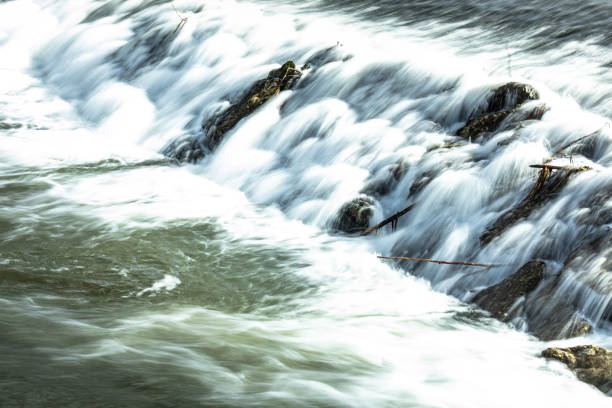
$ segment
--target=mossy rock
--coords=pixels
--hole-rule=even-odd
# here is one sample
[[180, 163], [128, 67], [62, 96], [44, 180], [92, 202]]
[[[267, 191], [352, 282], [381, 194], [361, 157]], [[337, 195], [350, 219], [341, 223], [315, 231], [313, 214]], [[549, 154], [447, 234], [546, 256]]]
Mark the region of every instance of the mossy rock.
[[[540, 120], [548, 109], [547, 105], [541, 104], [529, 109], [524, 109], [522, 105], [517, 106], [511, 109], [497, 112], [486, 113], [468, 121], [465, 126], [459, 129], [456, 134], [467, 139], [475, 139], [485, 134], [494, 132], [506, 127], [510, 128], [514, 127], [523, 121], [530, 120]], [[503, 126], [505, 122], [509, 122], [507, 126]]]
[[468, 120], [465, 126], [459, 129], [456, 134], [465, 138], [475, 139], [486, 133], [494, 132], [499, 129], [504, 120], [510, 116], [517, 116], [513, 122], [515, 124], [523, 120], [534, 119], [540, 119], [547, 108], [543, 105], [521, 113], [521, 107], [526, 101], [539, 99], [539, 92], [530, 85], [516, 82], [510, 82], [493, 90], [487, 101], [487, 105], [484, 111]]
[[332, 224], [332, 230], [343, 232], [350, 234], [355, 233], [360, 233], [366, 230], [369, 226], [370, 220], [373, 214], [374, 200], [369, 197], [365, 196], [356, 198], [344, 204], [340, 209], [337, 216]]
[[280, 92], [291, 89], [295, 86], [302, 75], [301, 71], [297, 69], [294, 61], [287, 61], [281, 68], [271, 71], [266, 79], [261, 80], [254, 84], [243, 98], [238, 102], [232, 105], [226, 110], [220, 114], [210, 119], [204, 123], [203, 129], [206, 134], [208, 148], [212, 150], [218, 146], [222, 140], [224, 135], [235, 126], [238, 122], [252, 113], [271, 98]]
[[567, 365], [570, 370], [573, 371], [580, 380], [595, 386], [604, 393], [612, 397], [612, 351], [598, 346], [590, 345], [583, 345], [567, 348], [548, 348], [541, 353], [542, 357], [557, 360]]
[[251, 114], [260, 106], [279, 93], [293, 88], [302, 75], [301, 71], [296, 68], [296, 64], [292, 61], [287, 61], [278, 69], [272, 70], [265, 79], [257, 81], [240, 100], [225, 110], [209, 118], [202, 126], [202, 134], [184, 139], [172, 141], [162, 150], [162, 154], [182, 162], [189, 162], [194, 163], [200, 160], [209, 152], [215, 149], [222, 141], [225, 134], [233, 128], [240, 121]]

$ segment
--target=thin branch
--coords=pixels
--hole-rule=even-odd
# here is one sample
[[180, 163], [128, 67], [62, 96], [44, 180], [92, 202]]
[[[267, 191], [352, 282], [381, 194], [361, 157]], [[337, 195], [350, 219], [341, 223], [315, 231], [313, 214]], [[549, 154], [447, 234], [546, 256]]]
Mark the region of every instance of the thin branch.
[[587, 135], [581, 137], [564, 146], [553, 153], [553, 157], [554, 156], [560, 153], [569, 147], [587, 138], [595, 135], [600, 132], [603, 128], [608, 127], [610, 127], [610, 123], [606, 121], [606, 124], [597, 130]]
[[528, 167], [535, 168], [545, 169], [556, 170], [587, 170], [591, 168], [586, 166], [582, 167], [558, 166], [545, 164], [533, 164], [535, 165], [531, 165]]
[[479, 267], [490, 268], [496, 267], [509, 266], [509, 264], [482, 264], [470, 262], [445, 261], [422, 258], [400, 257], [392, 257], [378, 256], [378, 258], [383, 259], [401, 260], [429, 262], [434, 263], [441, 264], [462, 265]]
[[389, 217], [378, 224], [368, 229], [360, 235], [365, 236], [376, 230], [377, 231], [388, 223], [392, 223], [392, 230], [394, 231], [397, 227], [397, 222], [400, 217], [410, 211], [414, 207], [416, 203], [414, 203], [409, 206], [403, 210]]
[[172, 2], [171, 4], [175, 12], [179, 18], [180, 20], [177, 26], [174, 31], [174, 33], [176, 33], [181, 30], [188, 20], [188, 18], [181, 15], [176, 8]]

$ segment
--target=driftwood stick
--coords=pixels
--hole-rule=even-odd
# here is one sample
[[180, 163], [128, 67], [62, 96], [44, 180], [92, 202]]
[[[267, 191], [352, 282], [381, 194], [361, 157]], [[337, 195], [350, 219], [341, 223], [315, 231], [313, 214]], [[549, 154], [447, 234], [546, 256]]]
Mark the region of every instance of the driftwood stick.
[[545, 169], [556, 170], [586, 170], [590, 168], [588, 167], [577, 167], [563, 166], [559, 166], [544, 164], [533, 164], [535, 165], [531, 165], [528, 167], [535, 168]]
[[446, 261], [429, 259], [423, 258], [401, 257], [392, 257], [378, 256], [378, 258], [383, 259], [402, 260], [415, 261], [419, 261], [435, 263], [441, 264], [462, 265], [489, 268], [507, 266], [509, 265], [505, 264], [483, 264], [468, 262]]
[[397, 226], [397, 220], [403, 215], [410, 211], [414, 207], [416, 203], [414, 203], [409, 206], [401, 211], [395, 214], [363, 232], [361, 235], [365, 236], [376, 230], [378, 230], [387, 224], [392, 222], [392, 230], [395, 230]]

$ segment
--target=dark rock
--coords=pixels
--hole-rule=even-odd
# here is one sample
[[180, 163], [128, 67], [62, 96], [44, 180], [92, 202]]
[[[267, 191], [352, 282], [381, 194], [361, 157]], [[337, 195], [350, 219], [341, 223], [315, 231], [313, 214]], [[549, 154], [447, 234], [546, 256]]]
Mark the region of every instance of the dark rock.
[[396, 187], [400, 179], [405, 175], [409, 168], [409, 164], [403, 161], [398, 161], [398, 162], [387, 167], [386, 174], [377, 177], [366, 185], [360, 192], [360, 193], [373, 196], [378, 198], [388, 194]]
[[521, 105], [527, 101], [539, 99], [539, 94], [537, 90], [530, 85], [515, 82], [511, 82], [495, 89], [489, 98], [485, 110], [470, 118], [464, 127], [460, 128], [456, 133], [458, 136], [474, 139], [486, 133], [493, 132], [497, 130], [505, 119], [512, 115], [513, 118], [512, 125], [516, 125], [520, 121], [532, 119], [540, 119], [547, 108], [543, 105], [537, 107], [529, 110], [521, 112]]
[[507, 111], [496, 112], [484, 114], [467, 122], [465, 126], [459, 129], [456, 133], [459, 136], [466, 138], [470, 138], [474, 139], [486, 133], [495, 131], [506, 117], [512, 113], [512, 110], [505, 110]]
[[113, 62], [120, 68], [119, 75], [122, 80], [128, 81], [139, 75], [146, 68], [161, 62], [169, 55], [171, 46], [173, 42], [178, 36], [180, 31], [169, 25], [161, 25], [157, 19], [150, 17], [144, 19], [132, 28], [134, 32], [134, 39], [119, 48], [108, 57]]
[[509, 317], [508, 313], [513, 305], [520, 297], [524, 296], [535, 289], [542, 280], [546, 266], [545, 262], [533, 261], [524, 265], [515, 273], [509, 276], [497, 284], [485, 289], [477, 294], [473, 301], [475, 303], [492, 314], [492, 316], [503, 321], [507, 321]]
[[186, 138], [173, 140], [160, 151], [165, 156], [178, 161], [178, 162], [195, 163], [202, 159], [206, 153], [206, 149], [201, 138], [194, 136]]
[[18, 129], [22, 127], [22, 124], [18, 123], [12, 123], [0, 122], [0, 130], [5, 130]]
[[[465, 126], [459, 129], [456, 133], [460, 137], [475, 139], [485, 134], [506, 128], [511, 128], [517, 126], [520, 122], [528, 120], [540, 120], [548, 108], [546, 105], [542, 104], [525, 110], [521, 105], [508, 110], [483, 114], [467, 122]], [[507, 124], [507, 126], [502, 125]]]
[[[612, 285], [606, 276], [612, 272], [612, 235], [609, 229], [604, 229], [588, 236], [570, 253], [563, 266], [562, 275], [570, 275], [570, 279], [574, 279], [578, 285], [584, 285], [584, 290], [577, 286], [577, 290], [574, 295], [575, 302], [579, 304], [591, 315], [597, 316], [598, 321], [612, 321]], [[598, 302], [593, 300], [599, 298]], [[592, 269], [596, 265], [595, 271]]]
[[551, 313], [547, 313], [545, 317], [541, 317], [536, 320], [532, 319], [528, 319], [529, 332], [541, 340], [546, 341], [561, 339], [565, 339], [577, 337], [590, 333], [593, 329], [592, 325], [578, 314], [569, 303], [565, 302]]
[[416, 177], [409, 190], [410, 196], [413, 196], [419, 193], [430, 183], [438, 176], [438, 171], [434, 170], [423, 173]]
[[265, 79], [257, 81], [241, 99], [222, 112], [214, 115], [203, 124], [202, 128], [203, 134], [173, 141], [162, 149], [162, 154], [182, 162], [189, 162], [194, 163], [202, 159], [208, 151], [212, 151], [221, 143], [223, 136], [241, 120], [252, 113], [260, 106], [281, 91], [292, 89], [302, 75], [301, 71], [297, 69], [293, 61], [288, 61], [281, 68], [271, 71]]
[[294, 61], [287, 61], [281, 68], [271, 71], [266, 79], [258, 81], [239, 102], [232, 105], [221, 114], [210, 119], [204, 123], [203, 128], [206, 134], [207, 142], [207, 147], [212, 150], [219, 145], [225, 133], [231, 129], [241, 120], [253, 112], [271, 98], [279, 93], [279, 92], [293, 88], [302, 75], [301, 71], [297, 69]]
[[527, 196], [513, 208], [503, 214], [490, 226], [481, 234], [480, 239], [481, 244], [485, 245], [489, 243], [496, 237], [502, 234], [508, 228], [513, 225], [518, 221], [527, 217], [535, 210], [539, 208], [554, 198], [557, 194], [567, 183], [570, 177], [583, 169], [563, 169], [546, 172], [541, 172], [537, 182]]
[[535, 100], [539, 99], [539, 92], [530, 85], [516, 82], [510, 82], [502, 86], [501, 86], [494, 90], [492, 95], [488, 98], [488, 104], [486, 112], [494, 112], [514, 107], [520, 105], [529, 100]]
[[558, 360], [567, 365], [569, 369], [573, 371], [581, 381], [591, 384], [610, 396], [612, 396], [612, 351], [593, 345], [584, 345], [567, 348], [549, 348], [543, 351], [541, 355], [546, 358]]
[[612, 224], [612, 206], [607, 205], [612, 198], [612, 183], [608, 184], [608, 185], [598, 188], [598, 190], [582, 199], [579, 206], [586, 211], [575, 218], [575, 222], [579, 225], [588, 225], [597, 226], [609, 224]]
[[98, 20], [112, 15], [116, 10], [121, 3], [118, 1], [108, 1], [88, 14], [85, 18], [81, 23], [90, 23]]
[[365, 196], [363, 197], [359, 197], [344, 204], [340, 209], [338, 215], [332, 224], [332, 230], [348, 233], [359, 233], [364, 231], [368, 228], [370, 219], [373, 213], [374, 200], [369, 197]]

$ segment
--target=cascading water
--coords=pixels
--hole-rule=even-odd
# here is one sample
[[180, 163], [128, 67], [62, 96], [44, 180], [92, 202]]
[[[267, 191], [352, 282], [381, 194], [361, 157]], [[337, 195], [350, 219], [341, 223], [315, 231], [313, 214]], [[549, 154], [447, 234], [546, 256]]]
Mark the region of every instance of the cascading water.
[[[0, 348], [5, 360], [0, 371], [0, 406], [455, 406], [607, 406], [608, 398], [558, 365], [538, 357], [546, 344], [526, 334], [566, 306], [596, 327], [587, 337], [554, 342], [562, 345], [590, 343], [611, 347], [612, 293], [609, 244], [612, 208], [612, 77], [608, 25], [612, 18], [612, 8], [605, 0], [584, 2], [577, 13], [567, 13], [568, 1], [547, 8], [517, 2], [349, 2], [335, 0], [300, 3], [260, 1], [89, 1], [15, 0], [0, 3], [0, 270], [4, 278], [0, 288]], [[236, 102], [258, 80], [287, 60], [310, 64], [293, 90], [281, 92], [226, 133], [220, 145], [196, 163], [180, 165], [163, 156], [184, 140], [206, 140], [202, 124]], [[538, 100], [527, 102], [521, 109], [542, 108], [541, 120], [509, 121], [497, 132], [470, 140], [454, 134], [485, 108], [492, 90], [510, 81], [528, 82], [539, 91]], [[529, 300], [513, 305], [512, 329], [467, 305], [480, 290], [497, 283], [534, 258], [546, 262], [545, 282]], [[526, 214], [492, 231], [495, 222], [523, 204], [538, 179], [538, 170], [528, 166], [551, 159], [551, 165], [581, 168]], [[359, 197], [373, 210], [370, 226], [413, 204], [393, 232], [389, 226], [365, 238], [336, 232], [335, 225], [344, 205]], [[380, 254], [505, 265], [489, 269], [421, 263], [394, 264], [375, 258]], [[555, 151], [589, 133], [594, 135], [556, 156]]]

